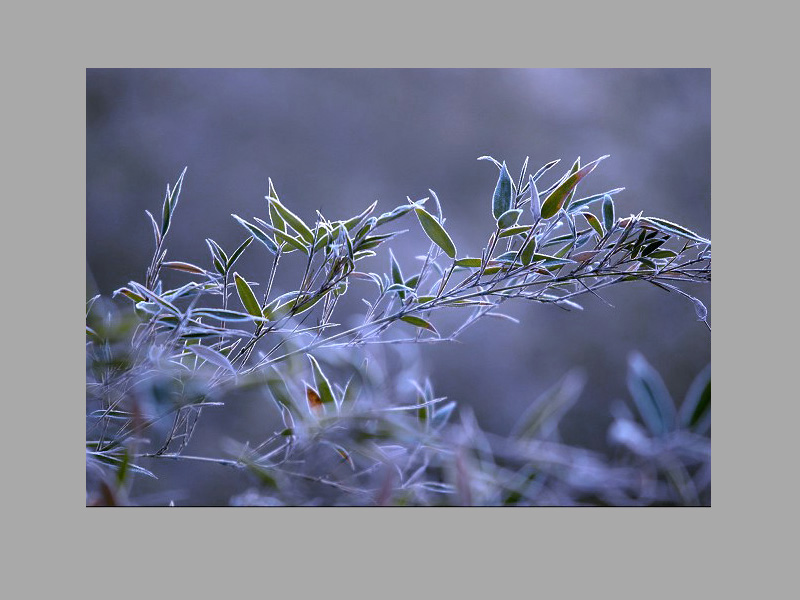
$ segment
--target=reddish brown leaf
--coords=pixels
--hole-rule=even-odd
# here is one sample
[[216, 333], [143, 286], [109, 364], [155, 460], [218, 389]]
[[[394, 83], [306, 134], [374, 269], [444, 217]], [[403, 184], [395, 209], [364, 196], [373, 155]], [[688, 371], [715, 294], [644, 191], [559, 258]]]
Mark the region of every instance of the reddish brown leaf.
[[306, 393], [308, 404], [312, 411], [316, 413], [320, 413], [323, 409], [323, 403], [321, 398], [317, 391], [307, 385], [306, 388]]

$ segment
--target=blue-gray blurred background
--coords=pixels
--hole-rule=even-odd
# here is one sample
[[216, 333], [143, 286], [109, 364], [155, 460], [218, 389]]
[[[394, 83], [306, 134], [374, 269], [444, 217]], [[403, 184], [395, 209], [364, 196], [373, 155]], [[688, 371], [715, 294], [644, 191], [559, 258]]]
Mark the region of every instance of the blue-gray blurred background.
[[[210, 266], [204, 238], [212, 237], [231, 250], [244, 239], [244, 231], [229, 215], [264, 216], [267, 178], [271, 177], [283, 202], [310, 222], [318, 209], [331, 219], [350, 217], [377, 199], [379, 212], [436, 191], [460, 255], [478, 256], [493, 226], [490, 205], [497, 174], [496, 166], [476, 158], [487, 154], [506, 161], [515, 179], [528, 155], [532, 172], [552, 158], [563, 162], [545, 181], [548, 186], [580, 156], [583, 162], [611, 154], [578, 190], [581, 196], [623, 186], [627, 189], [615, 197], [618, 214], [644, 213], [676, 221], [710, 238], [710, 70], [658, 69], [383, 69], [199, 70], [93, 69], [87, 70], [87, 285], [106, 295], [132, 279], [142, 281], [153, 250], [151, 226], [143, 211], [159, 212], [167, 182], [174, 182], [184, 166], [189, 166], [169, 242], [169, 258]], [[688, 300], [644, 283], [633, 283], [603, 292], [614, 308], [586, 296], [584, 312], [566, 312], [552, 306], [505, 304], [505, 311], [522, 321], [483, 320], [464, 333], [461, 344], [421, 345], [422, 358], [437, 393], [472, 406], [483, 428], [506, 434], [531, 400], [576, 365], [585, 369], [587, 388], [561, 428], [565, 441], [602, 450], [612, 401], [628, 398], [625, 381], [628, 354], [639, 350], [663, 376], [671, 393], [680, 401], [694, 376], [710, 361], [711, 336]], [[411, 231], [390, 244], [407, 273], [428, 245], [413, 218], [398, 223]], [[267, 254], [254, 247], [236, 268], [255, 280], [266, 274]], [[710, 307], [710, 286], [695, 286], [688, 289]]]

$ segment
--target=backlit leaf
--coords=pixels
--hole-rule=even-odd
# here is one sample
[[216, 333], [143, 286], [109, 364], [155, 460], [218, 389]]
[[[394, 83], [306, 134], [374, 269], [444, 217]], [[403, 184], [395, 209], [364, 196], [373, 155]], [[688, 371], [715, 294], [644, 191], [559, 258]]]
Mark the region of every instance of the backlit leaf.
[[306, 396], [309, 407], [314, 414], [318, 414], [322, 412], [324, 408], [324, 404], [319, 394], [310, 386], [306, 385]]
[[263, 315], [258, 302], [250, 286], [238, 273], [234, 273], [234, 278], [237, 291], [242, 304], [249, 314], [258, 317], [263, 317]]
[[244, 227], [273, 254], [277, 254], [278, 248], [272, 239], [262, 230], [258, 227], [241, 218], [235, 214], [230, 215], [239, 222]]
[[293, 229], [304, 239], [306, 243], [314, 243], [314, 235], [310, 228], [295, 214], [283, 205], [278, 199], [270, 198], [269, 201], [288, 225]]
[[606, 230], [609, 231], [613, 228], [615, 220], [615, 213], [613, 200], [610, 195], [604, 195], [602, 206], [603, 222]]
[[456, 255], [456, 248], [452, 240], [449, 235], [442, 226], [435, 218], [422, 208], [418, 208], [414, 210], [422, 227], [428, 237], [438, 246], [453, 260]]
[[559, 211], [568, 195], [583, 178], [593, 171], [598, 164], [609, 155], [605, 155], [586, 165], [563, 180], [544, 201], [542, 205], [542, 218], [548, 219], [556, 215]]
[[432, 331], [438, 335], [438, 332], [432, 324], [422, 318], [410, 315], [406, 315], [402, 317], [401, 316], [401, 320], [414, 326]]
[[335, 404], [335, 399], [328, 379], [324, 374], [316, 359], [312, 355], [308, 354], [308, 357], [312, 367], [315, 382], [318, 392], [320, 400], [323, 404]]
[[497, 225], [499, 229], [508, 229], [516, 224], [522, 212], [522, 209], [510, 209], [502, 214], [497, 220]]
[[652, 217], [646, 217], [641, 220], [653, 225], [660, 230], [664, 232], [673, 234], [695, 241], [706, 244], [711, 244], [711, 241], [693, 232], [682, 226], [663, 219]]
[[584, 217], [587, 222], [597, 233], [600, 238], [601, 238], [605, 235], [605, 231], [600, 221], [594, 214], [587, 212], [579, 213]]
[[254, 238], [249, 236], [232, 254], [227, 262], [227, 268], [230, 269], [248, 246]]
[[183, 271], [191, 273], [200, 274], [205, 274], [205, 271], [201, 268], [195, 265], [188, 263], [177, 261], [169, 261], [162, 263], [162, 266], [168, 268], [175, 270]]

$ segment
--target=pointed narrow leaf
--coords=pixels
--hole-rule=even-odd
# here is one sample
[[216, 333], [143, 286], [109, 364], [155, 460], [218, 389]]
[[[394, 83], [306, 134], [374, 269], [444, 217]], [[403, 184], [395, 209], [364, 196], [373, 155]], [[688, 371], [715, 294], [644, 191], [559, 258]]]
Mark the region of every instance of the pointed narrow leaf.
[[162, 266], [168, 268], [181, 271], [198, 274], [205, 274], [205, 270], [197, 266], [192, 264], [179, 261], [170, 261], [162, 263]]
[[475, 258], [467, 257], [458, 260], [455, 262], [456, 266], [463, 267], [472, 268], [476, 268], [481, 266], [482, 262], [480, 258]]
[[579, 213], [584, 217], [587, 222], [596, 232], [601, 239], [605, 235], [605, 231], [599, 219], [592, 213], [586, 212]]
[[268, 178], [268, 194], [267, 199], [273, 199], [278, 200], [279, 198], [276, 192], [272, 181], [271, 178]]
[[244, 251], [247, 248], [254, 238], [249, 236], [232, 254], [227, 262], [227, 269], [231, 268]]
[[168, 184], [167, 186], [167, 192], [166, 192], [162, 210], [162, 218], [161, 235], [162, 239], [167, 233], [170, 225], [171, 217], [172, 212], [171, 212], [169, 199], [170, 197], [170, 189]]
[[236, 372], [233, 366], [227, 357], [209, 347], [198, 345], [191, 345], [186, 348], [202, 359], [214, 365], [225, 369], [232, 373]]
[[179, 177], [171, 193], [169, 198], [170, 208], [170, 213], [174, 212], [178, 202], [181, 193], [183, 180], [187, 171], [188, 167], [185, 167]]
[[[574, 197], [576, 190], [577, 186], [575, 186], [569, 193], [564, 201], [562, 206], [563, 210], [567, 210], [571, 203]], [[580, 169], [580, 157], [578, 157], [572, 167], [570, 171], [570, 177]]]
[[452, 240], [449, 235], [442, 226], [435, 218], [422, 208], [418, 208], [414, 210], [422, 227], [428, 237], [438, 246], [444, 251], [446, 255], [452, 259], [456, 257], [456, 248]]
[[510, 227], [501, 231], [498, 235], [498, 239], [501, 238], [513, 236], [520, 234], [527, 234], [533, 226], [516, 226], [514, 227]]
[[296, 215], [287, 208], [277, 199], [270, 199], [270, 204], [273, 204], [275, 208], [288, 225], [294, 229], [307, 243], [314, 243], [314, 235], [310, 228]]
[[549, 162], [539, 169], [533, 176], [534, 182], [539, 180], [540, 177], [546, 172], [559, 163], [561, 159], [556, 159]]
[[306, 385], [306, 396], [309, 408], [313, 414], [319, 414], [324, 410], [324, 405], [318, 392], [308, 385]]
[[569, 212], [576, 212], [577, 210], [604, 198], [606, 195], [611, 196], [625, 190], [624, 186], [623, 188], [617, 188], [603, 193], [591, 195], [587, 197], [572, 201], [569, 206]]
[[535, 221], [541, 218], [541, 201], [538, 190], [536, 185], [534, 176], [530, 176], [529, 180], [530, 196], [530, 210]]
[[425, 320], [415, 316], [408, 315], [401, 317], [401, 320], [414, 326], [432, 331], [438, 335], [438, 332], [432, 324]]
[[482, 156], [477, 159], [478, 160], [488, 160], [493, 162], [498, 168], [502, 170], [502, 164], [491, 156]]
[[507, 169], [505, 162], [503, 162], [500, 173], [493, 196], [493, 201], [492, 208], [495, 219], [499, 219], [503, 214], [512, 208], [513, 197], [513, 186], [512, 181]]
[[424, 198], [413, 203], [399, 206], [389, 212], [384, 213], [377, 218], [375, 225], [376, 227], [401, 217], [413, 209], [421, 207], [428, 199]]
[[548, 219], [556, 215], [562, 207], [565, 200], [568, 195], [582, 179], [594, 170], [597, 165], [610, 155], [605, 155], [586, 165], [563, 180], [550, 194], [543, 202], [541, 212], [543, 218]]
[[253, 217], [257, 222], [271, 231], [274, 235], [276, 240], [285, 244], [293, 250], [299, 250], [308, 255], [309, 250], [301, 240], [279, 230], [257, 217]]
[[535, 235], [527, 242], [522, 251], [520, 255], [520, 259], [523, 265], [527, 266], [531, 264], [537, 245]]
[[270, 221], [275, 228], [276, 229], [285, 232], [286, 230], [286, 224], [284, 220], [272, 202], [269, 202], [269, 213]]
[[711, 244], [711, 241], [701, 236], [682, 226], [664, 219], [652, 217], [646, 217], [642, 219], [642, 221], [649, 223], [666, 233], [670, 233], [695, 241], [706, 244]]
[[611, 196], [606, 194], [603, 198], [602, 208], [603, 220], [606, 230], [610, 231], [614, 225], [615, 219], [615, 215], [614, 204]]
[[249, 314], [258, 317], [263, 317], [263, 315], [258, 302], [250, 286], [238, 273], [234, 273], [234, 278], [237, 291], [242, 304]]
[[221, 247], [214, 240], [210, 238], [206, 238], [205, 240], [213, 258], [217, 258], [224, 264], [228, 262], [228, 258], [227, 255]]
[[377, 205], [377, 201], [375, 201], [366, 209], [358, 215], [344, 222], [344, 225], [347, 230], [350, 231], [355, 227], [361, 223], [371, 215]]
[[315, 382], [319, 395], [320, 399], [323, 404], [335, 404], [335, 399], [328, 379], [324, 374], [318, 362], [312, 355], [308, 354], [308, 357], [311, 363]]
[[258, 227], [241, 218], [235, 214], [230, 215], [239, 222], [244, 227], [273, 254], [277, 254], [278, 248], [272, 239], [262, 230]]
[[404, 279], [399, 265], [392, 251], [390, 249], [390, 261], [392, 280], [394, 283], [404, 285]]
[[157, 223], [152, 214], [149, 210], [144, 210], [150, 219], [152, 225], [156, 243], [158, 245], [162, 239], [162, 235], [159, 227]]

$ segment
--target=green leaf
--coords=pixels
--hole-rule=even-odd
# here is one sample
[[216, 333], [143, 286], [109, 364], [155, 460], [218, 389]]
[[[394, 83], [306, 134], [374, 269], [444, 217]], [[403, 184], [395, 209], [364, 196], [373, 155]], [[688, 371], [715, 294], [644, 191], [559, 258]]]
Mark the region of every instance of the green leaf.
[[218, 258], [222, 264], [227, 264], [228, 260], [229, 260], [226, 254], [219, 244], [212, 239], [206, 238], [206, 242], [209, 249], [212, 255], [212, 258]]
[[495, 219], [499, 219], [503, 214], [512, 208], [513, 184], [505, 163], [503, 161], [500, 173], [493, 196], [493, 202], [492, 206]]
[[168, 231], [171, 219], [171, 212], [169, 199], [170, 193], [169, 185], [167, 185], [167, 192], [165, 195], [162, 211], [162, 217], [161, 234], [162, 240]]
[[435, 218], [422, 208], [418, 208], [414, 210], [422, 227], [428, 237], [438, 246], [453, 260], [456, 255], [456, 248], [452, 240], [449, 235], [442, 226]]
[[276, 240], [284, 243], [294, 250], [299, 250], [308, 255], [309, 250], [302, 241], [276, 228], [255, 216], [254, 218], [257, 222], [263, 226], [268, 228], [274, 235]]
[[615, 213], [613, 200], [610, 195], [604, 195], [603, 199], [602, 208], [603, 220], [606, 230], [609, 231], [613, 228], [615, 221]]
[[161, 307], [174, 314], [179, 316], [181, 313], [179, 309], [173, 304], [158, 294], [139, 284], [133, 281], [132, 281], [127, 285], [137, 293], [153, 301]]
[[[563, 203], [562, 207], [565, 211], [569, 209], [570, 204], [574, 197], [576, 190], [577, 186], [575, 186], [569, 193]], [[576, 173], [580, 168], [580, 157], [578, 157], [572, 167], [570, 171], [570, 176]]]
[[709, 364], [695, 379], [691, 385], [680, 410], [680, 421], [683, 426], [694, 430], [700, 433], [705, 433], [710, 425], [711, 377], [711, 368]]
[[665, 434], [674, 429], [675, 421], [675, 409], [673, 401], [660, 375], [644, 358], [641, 354], [635, 353], [630, 357], [627, 384], [635, 405], [644, 423], [653, 435], [660, 436]]
[[[392, 280], [395, 285], [405, 286], [405, 282], [399, 265], [392, 251], [390, 249], [390, 265]], [[405, 298], [405, 290], [402, 288], [398, 290], [398, 294], [402, 300], [406, 299]]]
[[520, 216], [522, 212], [522, 209], [510, 209], [502, 214], [497, 220], [497, 224], [498, 228], [502, 230], [507, 229], [513, 226], [517, 223]]
[[314, 376], [314, 378], [318, 393], [323, 404], [335, 404], [335, 399], [329, 381], [323, 372], [316, 359], [312, 355], [308, 354], [308, 357], [311, 363]]
[[273, 254], [277, 254], [278, 248], [271, 238], [262, 230], [258, 227], [241, 218], [235, 214], [230, 215], [239, 222], [244, 227]]
[[178, 202], [181, 193], [183, 180], [188, 168], [189, 167], [185, 167], [179, 177], [175, 184], [169, 197], [170, 209], [170, 213], [174, 212]]
[[214, 365], [225, 369], [232, 373], [236, 373], [235, 369], [227, 357], [209, 347], [194, 344], [186, 347], [187, 349], [202, 359]]
[[225, 276], [227, 272], [227, 270], [225, 266], [221, 263], [219, 259], [215, 256], [214, 258], [213, 256], [213, 263], [215, 268], [220, 275]]
[[375, 201], [366, 209], [358, 215], [344, 222], [344, 225], [347, 230], [350, 231], [359, 224], [365, 219], [371, 215], [377, 205], [377, 201]]
[[314, 235], [310, 228], [296, 215], [287, 208], [276, 198], [269, 198], [270, 204], [274, 206], [277, 211], [287, 224], [299, 234], [306, 242], [310, 244], [314, 242]]
[[376, 227], [401, 217], [413, 209], [421, 207], [428, 199], [424, 198], [413, 203], [399, 206], [389, 212], [384, 213], [377, 218], [375, 225]]
[[275, 228], [285, 232], [286, 230], [286, 225], [284, 220], [273, 204], [273, 203], [268, 200], [273, 199], [278, 200], [278, 196], [273, 185], [271, 178], [268, 178], [268, 188], [269, 186], [268, 196], [265, 197], [268, 201], [270, 221]]
[[587, 212], [579, 213], [584, 217], [587, 222], [597, 233], [601, 239], [605, 234], [605, 230], [599, 220], [594, 214]]
[[676, 257], [678, 255], [674, 251], [668, 250], [657, 250], [657, 251], [649, 253], [649, 258], [658, 259], [668, 259]]
[[477, 268], [481, 266], [482, 262], [480, 258], [475, 258], [468, 257], [460, 259], [455, 261], [455, 265], [459, 267]]
[[227, 269], [229, 270], [233, 266], [236, 261], [253, 240], [253, 237], [248, 237], [233, 253], [227, 262]]
[[652, 217], [646, 217], [641, 220], [647, 223], [649, 223], [665, 233], [669, 233], [695, 241], [706, 244], [711, 244], [711, 241], [678, 224], [663, 219]]
[[527, 266], [531, 264], [537, 245], [535, 235], [526, 243], [520, 255], [520, 259], [523, 265]]
[[426, 329], [432, 331], [438, 335], [438, 332], [432, 324], [422, 318], [410, 315], [405, 315], [399, 319], [416, 327]]
[[234, 273], [234, 277], [235, 283], [239, 297], [244, 307], [248, 313], [259, 318], [263, 316], [260, 306], [250, 286], [238, 273]]
[[527, 234], [533, 226], [521, 226], [511, 227], [507, 229], [502, 230], [498, 235], [498, 239], [501, 238], [514, 236], [520, 234]]
[[597, 165], [610, 155], [605, 155], [586, 165], [564, 179], [543, 202], [541, 212], [542, 218], [548, 219], [556, 215], [562, 207], [565, 200], [569, 194], [582, 179], [594, 170]]

